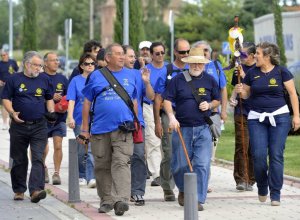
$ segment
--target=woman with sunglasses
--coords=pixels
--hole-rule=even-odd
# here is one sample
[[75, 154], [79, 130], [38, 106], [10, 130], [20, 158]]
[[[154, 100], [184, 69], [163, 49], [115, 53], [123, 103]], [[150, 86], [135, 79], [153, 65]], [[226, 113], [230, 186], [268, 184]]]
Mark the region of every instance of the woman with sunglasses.
[[[71, 81], [68, 88], [67, 95], [67, 100], [69, 100], [68, 111], [68, 115], [69, 127], [73, 129], [75, 136], [78, 136], [80, 133], [80, 129], [82, 121], [82, 109], [84, 98], [81, 92], [85, 85], [88, 75], [95, 70], [96, 61], [89, 53], [85, 53], [80, 57], [78, 67], [81, 74], [74, 77]], [[96, 188], [96, 183], [94, 175], [94, 163], [90, 148], [88, 145], [88, 153], [87, 158], [85, 158], [86, 152], [86, 146], [77, 143], [78, 151], [79, 176], [79, 185], [83, 186], [87, 184], [89, 188]]]
[[292, 126], [294, 130], [299, 129], [300, 124], [298, 102], [293, 76], [286, 68], [279, 66], [280, 59], [279, 49], [277, 45], [268, 42], [264, 42], [257, 45], [255, 55], [256, 67], [249, 69], [244, 79], [243, 84], [236, 84], [235, 91], [244, 99], [251, 98], [250, 111], [248, 115], [248, 126], [251, 150], [253, 157], [255, 179], [256, 179], [258, 190], [258, 197], [260, 202], [266, 202], [269, 190], [270, 192], [271, 206], [280, 206], [280, 193], [283, 183], [284, 157], [284, 152], [285, 144], [288, 133], [291, 128], [291, 121], [288, 107], [284, 95], [284, 87], [289, 94], [294, 114], [292, 120]]

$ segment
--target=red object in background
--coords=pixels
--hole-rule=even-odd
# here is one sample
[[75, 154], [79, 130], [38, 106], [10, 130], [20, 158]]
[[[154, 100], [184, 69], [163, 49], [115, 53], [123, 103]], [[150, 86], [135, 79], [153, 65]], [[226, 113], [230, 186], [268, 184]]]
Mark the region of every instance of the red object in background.
[[62, 113], [66, 112], [68, 108], [68, 101], [66, 100], [66, 96], [63, 96], [61, 100], [57, 103], [55, 105], [55, 112]]

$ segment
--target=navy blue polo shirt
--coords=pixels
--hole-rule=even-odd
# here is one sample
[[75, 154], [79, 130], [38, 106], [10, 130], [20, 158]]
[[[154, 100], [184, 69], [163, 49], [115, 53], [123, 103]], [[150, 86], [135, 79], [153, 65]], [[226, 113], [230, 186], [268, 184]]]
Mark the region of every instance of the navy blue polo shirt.
[[9, 59], [8, 62], [0, 61], [0, 80], [4, 82], [6, 82], [9, 77], [14, 73], [18, 71], [18, 66], [15, 60]]
[[[207, 114], [210, 115], [210, 111], [206, 113], [201, 111], [198, 104], [193, 96], [191, 86], [187, 83], [185, 79], [184, 74], [179, 74], [173, 78], [168, 85], [166, 90], [162, 94], [163, 99], [165, 99], [175, 103], [176, 107], [176, 117], [179, 122], [181, 127], [193, 127], [202, 125], [206, 124], [204, 118]], [[197, 90], [197, 94], [200, 96], [203, 101], [211, 102], [213, 100], [220, 100], [220, 94], [218, 85], [216, 81], [213, 76], [209, 75], [204, 71], [199, 77], [192, 77], [192, 81], [194, 89]]]
[[260, 113], [265, 112], [270, 113], [275, 111], [285, 105], [287, 104], [284, 97], [283, 86], [283, 82], [293, 79], [293, 75], [284, 67], [279, 66], [275, 66], [270, 72], [266, 73], [261, 72], [260, 68], [258, 67], [251, 68], [244, 79], [244, 83], [250, 87], [251, 110], [253, 110]]
[[49, 77], [45, 73], [40, 73], [36, 78], [32, 78], [25, 76], [23, 72], [22, 72], [11, 75], [6, 82], [1, 98], [3, 99], [7, 99], [12, 101], [12, 106], [15, 112], [20, 112], [19, 117], [21, 119], [27, 121], [37, 120], [42, 118], [46, 112], [45, 100], [51, 100], [53, 97], [53, 86]]
[[[250, 110], [250, 105], [251, 101], [249, 97], [248, 99], [241, 99], [242, 101], [242, 113], [247, 116]], [[248, 70], [256, 66], [256, 64], [254, 64], [250, 66], [248, 66], [244, 64], [242, 64], [243, 71], [247, 74]], [[231, 85], [236, 86], [234, 85], [238, 84], [238, 77], [234, 72], [233, 74], [231, 84]], [[239, 115], [241, 114], [241, 110], [239, 102], [238, 105], [234, 108], [234, 113], [235, 115]], [[240, 101], [239, 96], [238, 94], [236, 98], [239, 101]], [[244, 80], [242, 77], [241, 80], [242, 84], [244, 81]]]
[[[63, 75], [61, 73], [57, 73], [54, 75], [48, 75], [50, 78], [52, 82], [54, 90], [54, 93], [58, 93], [62, 96], [64, 96], [67, 94], [68, 84], [69, 83], [67, 78]], [[56, 122], [56, 124], [60, 123], [61, 122], [65, 122], [67, 117], [67, 112], [63, 113], [57, 113], [58, 118]], [[56, 101], [55, 104], [57, 103]]]

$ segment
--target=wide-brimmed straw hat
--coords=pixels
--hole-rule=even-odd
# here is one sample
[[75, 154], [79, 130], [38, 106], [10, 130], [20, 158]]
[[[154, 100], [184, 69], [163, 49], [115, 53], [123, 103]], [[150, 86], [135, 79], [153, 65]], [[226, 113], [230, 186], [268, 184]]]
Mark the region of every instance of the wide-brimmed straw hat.
[[206, 58], [205, 58], [203, 49], [197, 48], [191, 48], [189, 54], [189, 56], [187, 57], [182, 58], [181, 60], [186, 63], [201, 63], [205, 64], [211, 62]]

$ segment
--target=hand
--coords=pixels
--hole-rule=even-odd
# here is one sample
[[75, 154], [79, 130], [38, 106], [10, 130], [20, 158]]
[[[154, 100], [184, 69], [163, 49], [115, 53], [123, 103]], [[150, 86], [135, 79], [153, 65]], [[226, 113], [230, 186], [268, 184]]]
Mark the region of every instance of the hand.
[[148, 68], [144, 67], [141, 69], [142, 76], [142, 80], [145, 82], [143, 83], [150, 83], [150, 70]]
[[238, 103], [238, 99], [237, 101], [236, 98], [232, 97], [229, 99], [229, 105], [232, 107], [236, 107]]
[[85, 145], [89, 143], [90, 135], [89, 133], [85, 132], [81, 132], [80, 135], [79, 134], [76, 138], [77, 142], [83, 145]]
[[74, 129], [75, 127], [75, 122], [74, 118], [70, 118], [69, 121], [69, 123], [68, 124], [70, 128]]
[[60, 101], [62, 97], [63, 96], [59, 93], [54, 93], [53, 100], [56, 102]]
[[161, 139], [163, 135], [163, 131], [161, 123], [159, 122], [160, 123], [155, 123], [155, 135], [159, 138]]
[[54, 124], [56, 122], [57, 118], [57, 114], [54, 112], [46, 112], [48, 113], [44, 113], [46, 114], [44, 115], [48, 122], [52, 124]]
[[224, 122], [224, 124], [227, 119], [227, 112], [225, 111], [221, 111], [220, 118], [221, 116], [221, 118]]
[[299, 129], [300, 125], [300, 120], [299, 116], [297, 117], [298, 116], [293, 116], [292, 125], [293, 130], [295, 131]]
[[202, 111], [205, 111], [210, 109], [211, 108], [211, 104], [206, 101], [203, 102], [202, 101], [199, 105], [199, 109]]
[[139, 63], [141, 68], [144, 68], [145, 64], [145, 62], [144, 57], [139, 57], [138, 60]]
[[19, 117], [20, 112], [12, 112], [14, 113], [10, 114], [11, 118], [17, 123], [23, 123], [24, 121], [25, 120], [21, 120]]
[[239, 94], [243, 92], [243, 85], [241, 82], [240, 84], [237, 84], [235, 85], [235, 89], [234, 89], [237, 94]]
[[4, 86], [5, 85], [5, 81], [4, 83], [1, 79], [0, 82], [0, 86]]
[[169, 113], [168, 115], [169, 119], [169, 127], [174, 130], [177, 131], [177, 130], [180, 126], [179, 122], [178, 122], [173, 113]]

